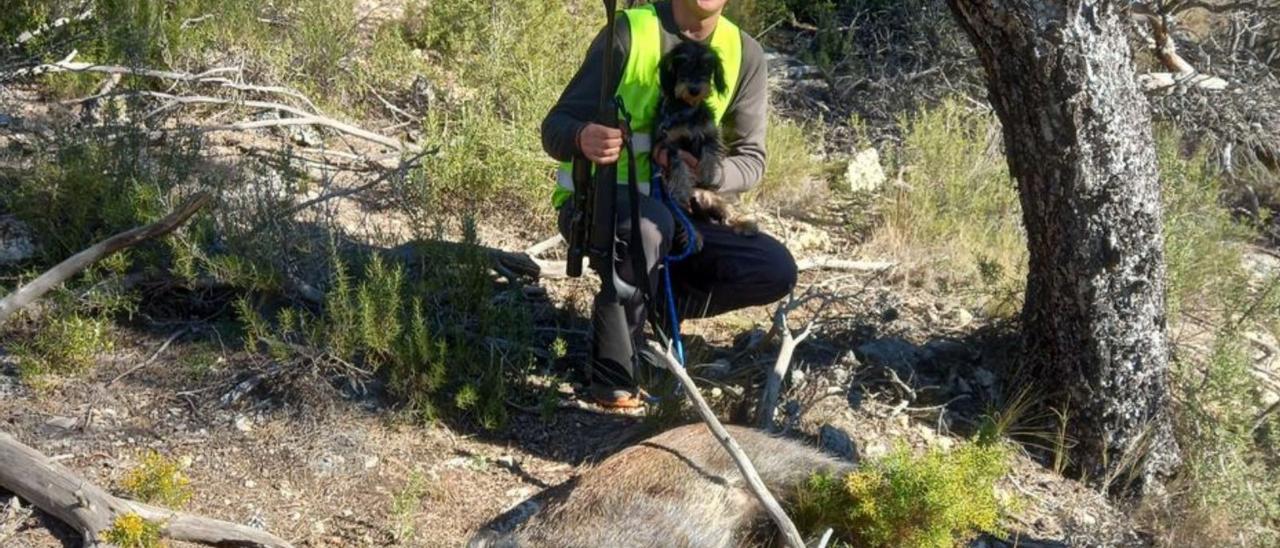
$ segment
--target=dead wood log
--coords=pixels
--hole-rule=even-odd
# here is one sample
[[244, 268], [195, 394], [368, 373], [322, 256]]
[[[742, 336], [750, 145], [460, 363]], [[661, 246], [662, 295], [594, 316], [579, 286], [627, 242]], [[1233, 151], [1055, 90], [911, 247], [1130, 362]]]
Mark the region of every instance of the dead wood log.
[[5, 432], [0, 431], [0, 486], [77, 530], [82, 535], [85, 547], [106, 546], [99, 538], [103, 532], [110, 530], [118, 517], [134, 513], [146, 520], [162, 524], [161, 535], [172, 540], [219, 546], [278, 548], [290, 547], [289, 543], [267, 532], [238, 524], [192, 515], [115, 497]]
[[679, 380], [684, 391], [702, 419], [719, 443], [724, 447], [747, 482], [750, 491], [757, 497], [779, 529], [787, 546], [794, 548], [805, 548], [805, 543], [797, 528], [765, 485], [744, 451], [723, 426], [703, 397], [693, 380], [668, 348], [662, 348], [655, 344], [654, 350], [669, 371]]
[[196, 128], [205, 131], [235, 131], [260, 128], [296, 125], [316, 125], [326, 127], [354, 137], [385, 146], [400, 153], [410, 149], [403, 142], [341, 121], [278, 102], [229, 99], [206, 96], [180, 96], [161, 92], [137, 91], [129, 94], [160, 99], [174, 105], [189, 105], [193, 104], [235, 106], [285, 112], [294, 116], [289, 118], [248, 121]]
[[859, 261], [842, 259], [826, 256], [820, 256], [800, 260], [797, 264], [798, 271], [819, 270], [828, 270], [858, 272], [880, 272], [893, 268], [896, 263], [881, 261]]
[[166, 217], [151, 224], [129, 230], [118, 234], [100, 242], [76, 254], [60, 263], [37, 278], [0, 300], [0, 327], [13, 314], [88, 267], [105, 257], [115, 252], [168, 233], [182, 225], [211, 200], [211, 195], [201, 192], [189, 199]]

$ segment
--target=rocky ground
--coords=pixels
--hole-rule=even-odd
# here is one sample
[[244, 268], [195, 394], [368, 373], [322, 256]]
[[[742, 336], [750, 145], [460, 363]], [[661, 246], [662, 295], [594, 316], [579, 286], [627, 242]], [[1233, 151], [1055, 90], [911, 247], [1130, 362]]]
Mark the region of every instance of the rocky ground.
[[[214, 325], [177, 318], [119, 330], [114, 350], [103, 355], [93, 374], [36, 390], [19, 382], [11, 358], [0, 362], [0, 416], [4, 429], [92, 481], [118, 492], [120, 479], [149, 448], [181, 460], [195, 490], [189, 512], [263, 526], [300, 546], [453, 546], [487, 521], [545, 487], [559, 484], [592, 462], [652, 432], [656, 425], [642, 417], [613, 415], [570, 404], [547, 417], [515, 409], [511, 426], [492, 434], [449, 423], [423, 424], [405, 420], [375, 382], [358, 387], [301, 373], [275, 385], [259, 385], [246, 394], [236, 388], [266, 366], [256, 358], [222, 345]], [[809, 440], [849, 459], [874, 458], [900, 442], [919, 448], [954, 445], [967, 434], [998, 393], [1009, 342], [973, 311], [912, 286], [893, 272], [854, 272], [805, 271], [800, 292], [810, 287], [844, 295], [825, 310], [814, 337], [802, 345], [783, 405], [787, 434]], [[1002, 492], [1021, 501], [1018, 514], [1009, 518], [1010, 537], [977, 542], [1126, 544], [1135, 538], [1119, 513], [1100, 496], [1058, 476], [1027, 456], [1019, 456]], [[757, 308], [690, 325], [690, 336], [702, 361], [772, 362], [772, 349], [766, 346], [744, 358], [734, 352], [739, 335], [768, 328], [773, 310]], [[0, 532], [10, 531], [3, 545], [40, 547], [77, 544], [72, 533], [46, 516], [13, 511], [0, 518]], [[797, 255], [868, 259], [846, 251], [839, 232], [792, 220], [767, 219], [766, 227], [788, 239]], [[591, 281], [542, 281], [546, 296], [530, 300], [530, 306], [570, 309], [581, 319]], [[816, 309], [798, 310], [790, 324], [798, 328]], [[575, 348], [583, 343], [580, 326], [568, 326]], [[112, 383], [118, 375], [143, 362], [147, 365]], [[158, 354], [167, 339], [175, 342]]]

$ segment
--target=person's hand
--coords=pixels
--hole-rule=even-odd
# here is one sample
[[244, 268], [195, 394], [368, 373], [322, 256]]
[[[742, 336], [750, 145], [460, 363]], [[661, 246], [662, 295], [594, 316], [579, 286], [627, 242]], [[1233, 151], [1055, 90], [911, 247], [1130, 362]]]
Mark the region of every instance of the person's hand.
[[623, 130], [594, 123], [589, 123], [578, 132], [577, 143], [579, 149], [587, 159], [596, 164], [607, 165], [616, 163], [619, 158], [623, 143]]
[[[657, 165], [665, 172], [669, 170], [668, 155], [668, 149], [663, 146], [659, 146], [655, 151], [653, 155], [653, 162]], [[697, 173], [699, 162], [697, 158], [685, 150], [680, 150], [678, 155], [693, 172]]]

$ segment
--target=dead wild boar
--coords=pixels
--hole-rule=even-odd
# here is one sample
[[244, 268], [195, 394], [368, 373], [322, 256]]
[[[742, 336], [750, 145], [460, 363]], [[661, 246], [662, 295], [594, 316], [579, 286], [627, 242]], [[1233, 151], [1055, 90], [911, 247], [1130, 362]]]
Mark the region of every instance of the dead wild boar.
[[[510, 532], [482, 531], [469, 542], [470, 547], [587, 547], [626, 546], [716, 547], [759, 546], [774, 544], [776, 531], [765, 510], [750, 491], [731, 458], [702, 423], [671, 429], [611, 456], [574, 479], [550, 489], [533, 499], [542, 501], [537, 512]], [[767, 486], [783, 504], [814, 472], [843, 473], [854, 467], [852, 463], [840, 461], [802, 443], [744, 427], [727, 427], [754, 465]]]

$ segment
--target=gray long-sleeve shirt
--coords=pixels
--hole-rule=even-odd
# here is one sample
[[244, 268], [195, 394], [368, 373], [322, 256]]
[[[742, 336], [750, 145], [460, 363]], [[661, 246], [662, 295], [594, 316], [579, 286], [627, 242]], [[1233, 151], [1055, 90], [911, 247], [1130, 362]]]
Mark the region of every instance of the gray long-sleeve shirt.
[[[723, 135], [729, 151], [718, 182], [721, 192], [739, 193], [753, 187], [763, 176], [766, 161], [765, 138], [767, 122], [767, 69], [762, 46], [743, 31], [741, 68], [736, 90], [722, 119]], [[545, 151], [558, 161], [569, 161], [577, 152], [575, 139], [580, 129], [596, 116], [604, 69], [599, 61], [606, 39], [603, 30], [592, 42], [585, 61], [542, 123], [542, 141]], [[655, 4], [661, 24], [661, 42], [664, 55], [682, 40], [689, 40], [679, 32], [669, 1], [665, 0]], [[616, 66], [623, 67], [628, 57], [631, 39], [626, 17], [619, 17], [616, 27], [617, 38], [614, 49]]]

